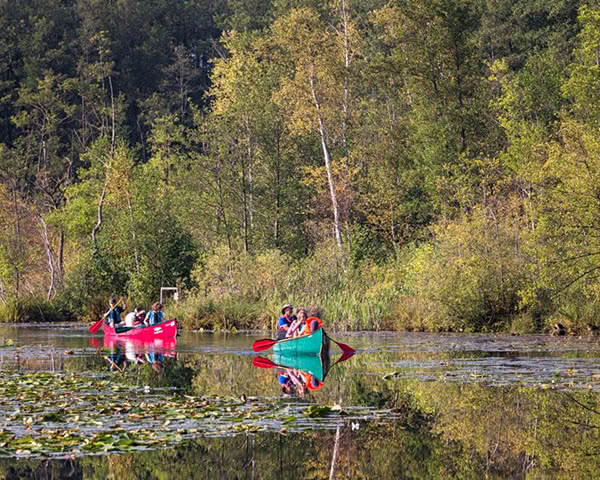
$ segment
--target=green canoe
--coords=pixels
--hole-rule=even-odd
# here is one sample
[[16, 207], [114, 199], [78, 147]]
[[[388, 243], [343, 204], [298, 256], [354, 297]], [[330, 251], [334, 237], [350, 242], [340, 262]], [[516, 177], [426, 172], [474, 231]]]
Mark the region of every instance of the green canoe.
[[324, 352], [328, 352], [329, 346], [329, 339], [321, 327], [313, 333], [309, 335], [304, 335], [297, 337], [288, 338], [278, 341], [273, 346], [273, 350], [275, 354], [281, 354], [286, 356], [307, 355], [320, 355]]
[[321, 382], [323, 381], [326, 375], [329, 364], [329, 355], [297, 355], [287, 356], [289, 355], [275, 353], [273, 358], [275, 363], [279, 366], [303, 371], [312, 375]]

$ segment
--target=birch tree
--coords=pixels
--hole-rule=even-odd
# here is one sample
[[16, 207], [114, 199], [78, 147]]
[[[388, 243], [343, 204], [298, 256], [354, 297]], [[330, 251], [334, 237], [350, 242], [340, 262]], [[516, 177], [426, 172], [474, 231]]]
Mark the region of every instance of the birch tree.
[[333, 219], [333, 235], [338, 246], [342, 247], [341, 220], [335, 172], [335, 161], [346, 157], [349, 97], [348, 88], [348, 70], [353, 53], [351, 44], [352, 34], [345, 3], [340, 9], [342, 21], [340, 29], [331, 28], [321, 19], [316, 11], [310, 8], [292, 9], [288, 14], [274, 22], [272, 29], [272, 41], [281, 51], [281, 60], [287, 63], [288, 73], [283, 77], [280, 88], [276, 95], [277, 102], [289, 112], [289, 128], [298, 133], [315, 132], [318, 136], [326, 172]]

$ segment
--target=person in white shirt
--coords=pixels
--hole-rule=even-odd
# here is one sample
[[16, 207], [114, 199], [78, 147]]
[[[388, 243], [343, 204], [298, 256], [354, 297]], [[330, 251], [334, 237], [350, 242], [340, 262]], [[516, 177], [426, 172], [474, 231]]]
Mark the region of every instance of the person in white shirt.
[[139, 313], [143, 310], [142, 309], [138, 307], [133, 311], [128, 313], [125, 318], [125, 325], [128, 327], [132, 327], [136, 325]]

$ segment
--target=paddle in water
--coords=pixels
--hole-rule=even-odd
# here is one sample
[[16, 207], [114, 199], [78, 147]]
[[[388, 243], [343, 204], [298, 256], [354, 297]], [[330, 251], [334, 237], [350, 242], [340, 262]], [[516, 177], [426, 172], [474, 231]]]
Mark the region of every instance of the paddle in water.
[[277, 344], [277, 340], [267, 339], [260, 339], [262, 340], [258, 340], [253, 343], [253, 351], [258, 352], [271, 348], [276, 342]]
[[355, 350], [351, 347], [347, 345], [340, 342], [338, 342], [330, 337], [329, 337], [331, 341], [332, 341], [338, 345], [344, 353], [355, 353]]
[[89, 332], [92, 333], [92, 334], [97, 332], [100, 328], [104, 319], [105, 318], [100, 318], [100, 319], [89, 327]]

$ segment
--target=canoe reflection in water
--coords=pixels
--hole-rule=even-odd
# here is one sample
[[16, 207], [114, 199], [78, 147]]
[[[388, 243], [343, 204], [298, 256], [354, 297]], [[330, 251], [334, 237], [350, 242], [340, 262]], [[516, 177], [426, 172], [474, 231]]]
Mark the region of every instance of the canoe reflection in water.
[[278, 381], [281, 386], [281, 390], [284, 395], [296, 395], [301, 397], [305, 395], [307, 391], [316, 391], [322, 388], [326, 377], [331, 367], [352, 357], [354, 353], [347, 352], [342, 354], [340, 358], [332, 365], [330, 356], [328, 352], [321, 355], [288, 355], [277, 353], [274, 354], [273, 360], [261, 356], [253, 358], [253, 366], [268, 369], [275, 369]]
[[161, 372], [166, 358], [176, 358], [176, 342], [175, 338], [165, 339], [156, 339], [152, 341], [145, 341], [130, 339], [124, 339], [104, 336], [104, 347], [110, 351], [108, 355], [104, 357], [108, 362], [110, 370], [118, 370], [122, 371], [130, 365], [148, 364], [157, 372]]

